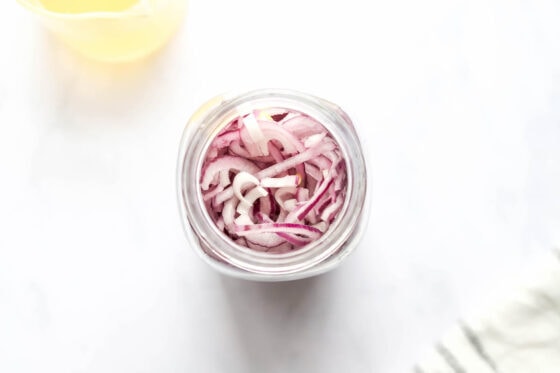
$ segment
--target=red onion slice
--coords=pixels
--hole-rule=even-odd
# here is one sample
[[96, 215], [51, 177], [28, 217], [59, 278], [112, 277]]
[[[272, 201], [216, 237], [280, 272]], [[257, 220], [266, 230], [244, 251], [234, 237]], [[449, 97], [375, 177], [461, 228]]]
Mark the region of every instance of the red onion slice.
[[318, 229], [309, 225], [290, 223], [263, 223], [261, 224], [252, 224], [236, 225], [234, 228], [234, 232], [239, 236], [249, 236], [262, 233], [286, 233], [299, 235], [317, 239], [323, 233]]
[[244, 171], [251, 174], [257, 173], [260, 169], [252, 162], [246, 159], [239, 157], [228, 156], [224, 156], [213, 161], [203, 169], [203, 174], [201, 182], [201, 187], [203, 190], [207, 190], [212, 182], [213, 178], [221, 171], [228, 170]]
[[[253, 153], [264, 155], [268, 155], [268, 148], [266, 144], [266, 140], [260, 125], [257, 121], [254, 115], [252, 113], [243, 118], [243, 123], [244, 127], [241, 131], [241, 135], [243, 139], [244, 133], [249, 135], [250, 140], [244, 142], [247, 144], [254, 144], [257, 150]], [[244, 137], [246, 139], [248, 137]]]
[[299, 175], [289, 175], [284, 177], [276, 178], [262, 178], [259, 184], [263, 187], [272, 188], [277, 188], [296, 187], [300, 184], [301, 178]]

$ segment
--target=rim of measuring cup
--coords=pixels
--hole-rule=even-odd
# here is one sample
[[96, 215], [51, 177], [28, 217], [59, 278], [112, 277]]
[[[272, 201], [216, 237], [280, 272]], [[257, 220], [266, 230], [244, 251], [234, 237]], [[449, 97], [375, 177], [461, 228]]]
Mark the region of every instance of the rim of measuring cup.
[[38, 0], [33, 1], [19, 0], [15, 0], [22, 6], [34, 13], [52, 18], [56, 18], [70, 21], [74, 21], [88, 19], [117, 19], [123, 17], [123, 13], [131, 17], [142, 17], [149, 14], [154, 10], [151, 6], [151, 0], [138, 0], [138, 3], [129, 8], [122, 11], [97, 11], [77, 13], [64, 13], [52, 11], [45, 8], [40, 5]]

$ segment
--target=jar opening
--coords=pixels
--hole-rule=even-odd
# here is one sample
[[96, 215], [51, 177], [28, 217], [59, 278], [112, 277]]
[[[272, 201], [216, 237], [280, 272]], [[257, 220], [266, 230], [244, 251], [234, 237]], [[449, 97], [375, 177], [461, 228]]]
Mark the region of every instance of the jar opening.
[[[304, 277], [310, 273], [325, 270], [348, 253], [356, 244], [355, 231], [362, 217], [366, 191], [365, 164], [356, 133], [346, 114], [339, 108], [324, 100], [292, 91], [260, 90], [223, 100], [188, 124], [183, 135], [178, 171], [181, 212], [196, 245], [203, 256], [222, 271], [276, 277]], [[231, 235], [220, 226], [224, 219], [209, 208], [208, 191], [200, 187], [210, 178], [206, 175], [208, 154], [216, 151], [213, 145], [217, 139], [227, 133], [235, 123], [248, 114], [268, 110], [269, 117], [276, 115], [276, 119], [283, 120], [291, 113], [295, 115], [302, 114], [318, 122], [326, 131], [338, 147], [345, 170], [345, 192], [341, 199], [341, 206], [325, 231], [314, 240], [296, 249], [282, 252], [270, 252], [255, 250], [263, 245], [245, 245], [242, 240], [234, 241], [235, 235]], [[289, 226], [293, 241], [305, 238], [307, 231]], [[277, 227], [260, 221], [268, 228], [259, 232], [261, 241], [265, 233], [273, 233], [269, 237], [274, 237]], [[236, 231], [240, 237], [246, 237], [245, 231]], [[244, 228], [257, 223], [245, 221]], [[226, 206], [221, 205], [219, 213], [225, 213]], [[296, 179], [292, 170], [286, 176]], [[309, 228], [313, 234], [319, 228]], [[263, 166], [272, 166], [264, 162]], [[212, 175], [212, 179], [221, 176]], [[288, 227], [283, 225], [278, 228]]]

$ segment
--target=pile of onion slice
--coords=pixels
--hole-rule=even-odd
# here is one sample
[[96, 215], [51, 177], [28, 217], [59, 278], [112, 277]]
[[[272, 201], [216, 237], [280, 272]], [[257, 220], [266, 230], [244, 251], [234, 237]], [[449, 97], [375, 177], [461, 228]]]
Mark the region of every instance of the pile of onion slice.
[[208, 212], [217, 227], [238, 244], [255, 250], [273, 253], [283, 253], [300, 248], [320, 238], [328, 229], [343, 207], [347, 188], [346, 165], [338, 145], [323, 125], [309, 116], [299, 112], [277, 108], [256, 110], [234, 119], [214, 138], [207, 152], [203, 165], [200, 183], [203, 199]]

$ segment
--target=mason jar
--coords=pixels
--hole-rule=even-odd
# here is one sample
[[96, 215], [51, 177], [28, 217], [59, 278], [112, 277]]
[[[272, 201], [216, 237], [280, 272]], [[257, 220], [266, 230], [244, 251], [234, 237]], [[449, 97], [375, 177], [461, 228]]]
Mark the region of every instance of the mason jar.
[[[365, 160], [358, 135], [348, 115], [333, 103], [311, 95], [295, 91], [274, 89], [262, 89], [239, 94], [227, 94], [213, 98], [200, 107], [192, 116], [185, 128], [180, 144], [177, 169], [177, 185], [179, 208], [183, 226], [190, 245], [208, 264], [221, 273], [244, 279], [262, 281], [288, 281], [318, 275], [336, 267], [355, 249], [365, 229], [369, 205], [368, 180]], [[346, 193], [342, 207], [336, 218], [320, 238], [296, 250], [283, 253], [273, 253], [254, 250], [236, 243], [216, 226], [204, 204], [200, 183], [204, 161], [212, 140], [233, 120], [243, 114], [268, 108], [279, 108], [302, 113], [323, 125], [337, 143], [346, 165]]]

